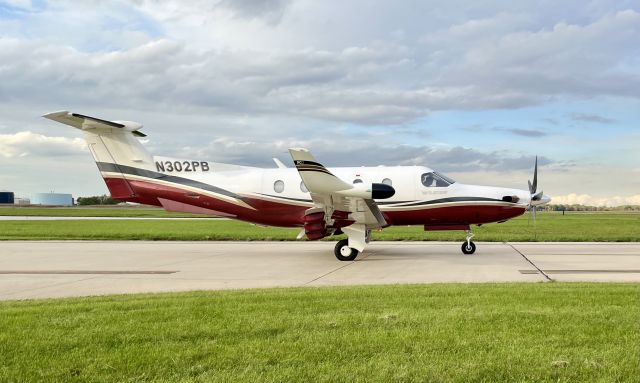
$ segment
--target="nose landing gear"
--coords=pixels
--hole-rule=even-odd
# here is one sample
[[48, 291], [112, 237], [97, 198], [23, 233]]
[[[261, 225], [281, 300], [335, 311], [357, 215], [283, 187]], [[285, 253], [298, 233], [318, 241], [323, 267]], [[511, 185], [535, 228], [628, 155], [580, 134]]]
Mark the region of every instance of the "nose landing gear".
[[465, 230], [466, 234], [467, 234], [466, 239], [466, 240], [462, 245], [461, 249], [464, 254], [469, 255], [474, 253], [476, 249], [476, 245], [470, 240], [472, 239], [474, 235], [471, 231], [472, 230]]

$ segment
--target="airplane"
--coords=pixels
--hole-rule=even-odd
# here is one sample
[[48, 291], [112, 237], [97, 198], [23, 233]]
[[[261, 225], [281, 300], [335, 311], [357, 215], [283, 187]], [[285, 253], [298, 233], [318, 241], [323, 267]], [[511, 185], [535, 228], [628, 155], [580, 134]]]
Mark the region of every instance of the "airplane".
[[471, 226], [505, 221], [521, 215], [531, 208], [535, 220], [535, 209], [550, 202], [550, 198], [537, 190], [537, 156], [535, 164], [533, 182], [528, 182], [529, 190], [523, 190], [462, 184], [426, 166], [394, 166], [326, 168], [305, 148], [289, 148], [294, 167], [288, 167], [275, 157], [276, 168], [261, 168], [213, 162], [202, 159], [181, 159], [151, 155], [137, 138], [147, 136], [140, 131], [142, 124], [129, 121], [111, 121], [66, 111], [43, 115], [48, 119], [82, 130], [89, 149], [112, 197], [119, 200], [163, 207], [166, 211], [196, 213], [236, 219], [260, 225], [303, 228], [297, 239], [317, 240], [333, 235], [346, 234], [347, 238], [338, 241], [334, 249], [335, 257], [341, 261], [354, 261], [371, 239], [371, 232], [394, 225], [423, 225], [425, 231], [446, 230], [459, 230], [467, 232], [461, 249], [464, 254], [472, 254], [476, 251]]

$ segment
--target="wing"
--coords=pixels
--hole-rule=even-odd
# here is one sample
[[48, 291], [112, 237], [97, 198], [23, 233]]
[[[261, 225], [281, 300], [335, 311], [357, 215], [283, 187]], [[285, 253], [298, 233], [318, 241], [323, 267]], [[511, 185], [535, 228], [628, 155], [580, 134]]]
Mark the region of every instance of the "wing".
[[366, 226], [367, 229], [380, 228], [388, 226], [387, 222], [372, 197], [372, 185], [367, 186], [363, 184], [350, 184], [337, 177], [316, 160], [307, 149], [295, 148], [289, 150], [298, 171], [316, 206], [324, 209], [327, 218], [331, 219], [339, 216]]

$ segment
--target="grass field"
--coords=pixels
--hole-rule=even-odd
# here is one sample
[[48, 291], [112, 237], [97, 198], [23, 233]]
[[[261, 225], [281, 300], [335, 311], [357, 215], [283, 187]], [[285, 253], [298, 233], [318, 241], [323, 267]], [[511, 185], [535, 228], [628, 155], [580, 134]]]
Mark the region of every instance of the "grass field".
[[437, 285], [282, 289], [119, 296], [0, 303], [0, 382], [109, 382], [175, 381], [186, 382], [217, 381], [327, 381], [542, 382], [634, 382], [640, 375], [640, 286], [636, 284], [545, 284]]
[[[152, 240], [294, 240], [300, 229], [263, 227], [232, 220], [188, 220], [184, 221], [168, 220], [151, 221], [111, 220], [80, 221], [71, 220], [67, 221], [0, 221], [0, 239], [4, 240], [17, 239], [49, 240], [56, 239]], [[596, 213], [566, 214], [540, 213], [537, 220], [537, 234], [527, 215], [501, 224], [492, 224], [474, 227], [475, 240], [482, 241], [640, 241], [640, 214]], [[373, 234], [373, 240], [429, 240], [462, 241], [465, 234], [461, 231], [447, 232], [424, 232], [421, 226], [403, 227], [395, 226]], [[337, 237], [331, 237], [332, 242]]]
[[199, 214], [179, 213], [171, 213], [159, 208], [137, 207], [116, 207], [112, 206], [102, 207], [40, 207], [36, 206], [20, 207], [5, 207], [0, 207], [0, 216], [40, 216], [63, 217], [151, 217], [155, 218], [176, 217], [207, 217]]

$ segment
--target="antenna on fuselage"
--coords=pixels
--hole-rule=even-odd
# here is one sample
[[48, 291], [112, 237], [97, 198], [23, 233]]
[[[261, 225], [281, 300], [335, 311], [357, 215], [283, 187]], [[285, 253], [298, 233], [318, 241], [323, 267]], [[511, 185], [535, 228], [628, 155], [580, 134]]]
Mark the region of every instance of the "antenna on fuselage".
[[278, 168], [287, 168], [287, 167], [282, 161], [277, 158], [272, 158]]

